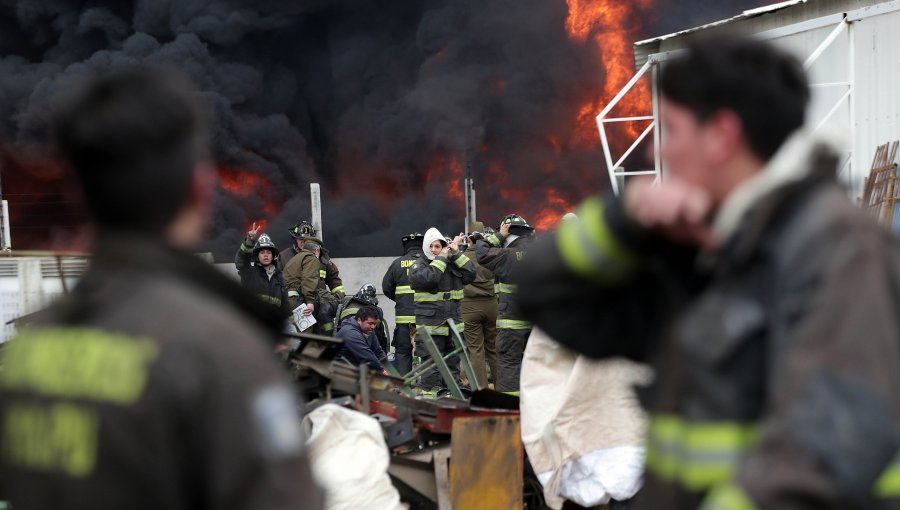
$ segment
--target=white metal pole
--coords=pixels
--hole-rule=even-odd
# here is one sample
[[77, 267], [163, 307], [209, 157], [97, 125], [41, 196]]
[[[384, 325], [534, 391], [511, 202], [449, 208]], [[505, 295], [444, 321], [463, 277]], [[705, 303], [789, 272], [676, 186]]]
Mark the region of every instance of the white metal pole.
[[322, 211], [320, 187], [318, 183], [310, 183], [311, 209], [311, 222], [318, 232], [318, 238], [324, 242], [324, 238], [322, 220]]
[[7, 251], [11, 249], [11, 236], [9, 218], [9, 214], [8, 201], [3, 199], [0, 203], [0, 214], [2, 214], [2, 245], [0, 247], [3, 251]]

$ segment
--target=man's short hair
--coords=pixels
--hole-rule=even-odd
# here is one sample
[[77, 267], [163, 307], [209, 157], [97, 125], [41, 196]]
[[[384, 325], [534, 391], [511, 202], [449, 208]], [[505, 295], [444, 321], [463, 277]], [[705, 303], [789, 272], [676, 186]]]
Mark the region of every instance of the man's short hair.
[[208, 154], [205, 124], [193, 88], [186, 78], [172, 70], [135, 68], [109, 74], [84, 83], [65, 99], [54, 120], [53, 132], [57, 146], [81, 182], [84, 194], [94, 220], [100, 228], [159, 234], [188, 202], [197, 163]]
[[375, 307], [371, 306], [361, 306], [355, 315], [354, 318], [359, 321], [365, 321], [371, 318], [379, 319], [380, 315], [378, 311]]
[[717, 111], [732, 110], [740, 118], [748, 145], [755, 154], [765, 161], [769, 160], [792, 133], [803, 125], [810, 94], [806, 75], [799, 61], [787, 53], [761, 40], [743, 35], [718, 33], [696, 38], [684, 53], [663, 65], [660, 86], [664, 98], [691, 110], [700, 121], [704, 121]]
[[316, 249], [321, 249], [321, 245], [318, 243], [314, 241], [308, 240], [304, 240], [306, 241], [303, 241], [302, 249], [308, 250], [309, 251], [313, 251]]

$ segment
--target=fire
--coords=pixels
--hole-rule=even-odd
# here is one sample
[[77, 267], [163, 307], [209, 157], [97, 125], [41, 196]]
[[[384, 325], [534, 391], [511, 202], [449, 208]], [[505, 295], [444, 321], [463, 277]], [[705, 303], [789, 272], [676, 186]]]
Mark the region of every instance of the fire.
[[[601, 95], [585, 102], [580, 108], [576, 119], [579, 127], [578, 140], [583, 143], [591, 141], [595, 144], [599, 142], [595, 120], [596, 116], [634, 74], [632, 44], [639, 34], [641, 27], [639, 23], [640, 15], [639, 9], [648, 9], [653, 0], [639, 0], [635, 3], [616, 0], [567, 0], [569, 12], [566, 22], [566, 30], [573, 41], [584, 44], [593, 43], [601, 54], [606, 72], [605, 85]], [[647, 115], [651, 108], [649, 85], [646, 79], [638, 82], [619, 104], [615, 110], [623, 116], [638, 116]], [[632, 137], [637, 137], [645, 126], [631, 122], [622, 127]]]
[[[258, 204], [246, 204], [245, 209], [249, 217], [257, 217], [261, 212], [270, 217], [276, 215], [280, 212], [280, 199], [274, 195], [271, 183], [263, 174], [239, 169], [219, 168], [218, 172], [220, 185], [223, 190], [238, 198], [247, 199], [258, 197], [263, 203], [261, 210], [249, 210], [253, 207], [258, 208]], [[269, 223], [267, 218], [260, 218], [248, 225], [248, 231], [253, 223], [265, 230]]]
[[562, 197], [556, 189], [552, 188], [547, 188], [544, 200], [534, 219], [526, 218], [533, 222], [532, 224], [539, 231], [545, 231], [555, 229], [560, 221], [563, 215], [572, 210], [572, 206], [569, 201]]

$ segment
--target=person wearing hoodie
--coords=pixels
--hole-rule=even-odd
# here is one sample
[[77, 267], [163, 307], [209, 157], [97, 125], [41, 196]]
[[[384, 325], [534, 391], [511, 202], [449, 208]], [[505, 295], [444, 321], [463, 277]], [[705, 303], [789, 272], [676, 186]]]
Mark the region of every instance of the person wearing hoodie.
[[828, 141], [803, 129], [810, 92], [802, 64], [783, 50], [749, 36], [719, 33], [696, 40], [663, 67], [659, 80], [666, 133], [661, 150], [668, 174], [661, 184], [630, 180], [621, 199], [592, 197], [579, 207], [578, 218], [532, 247], [519, 288], [519, 305], [550, 337], [586, 356], [601, 358], [621, 356], [655, 363], [656, 380], [640, 394], [649, 410], [645, 485], [630, 508], [687, 510], [820, 509], [900, 509], [900, 364], [897, 242], [849, 199], [835, 177], [843, 153]]
[[379, 311], [373, 306], [362, 306], [353, 317], [346, 318], [341, 324], [336, 336], [343, 341], [343, 346], [337, 356], [346, 360], [354, 366], [365, 364], [371, 369], [379, 372], [386, 373], [381, 361], [385, 355], [374, 332], [379, 320]]
[[414, 294], [410, 284], [409, 272], [414, 263], [422, 256], [422, 243], [425, 235], [415, 232], [402, 237], [401, 241], [405, 253], [393, 261], [383, 277], [382, 288], [384, 295], [395, 302], [395, 318], [396, 324], [392, 342], [395, 352], [394, 366], [402, 374], [408, 374], [412, 369], [413, 340], [415, 335], [415, 317]]
[[[414, 294], [416, 325], [417, 330], [427, 329], [441, 353], [447, 354], [454, 349], [447, 320], [452, 319], [456, 322], [457, 332], [463, 333], [464, 324], [462, 318], [461, 302], [464, 297], [464, 286], [474, 281], [476, 274], [475, 264], [459, 249], [465, 237], [461, 235], [448, 242], [437, 228], [430, 228], [425, 234], [422, 245], [423, 254], [410, 269], [410, 284]], [[441, 376], [433, 369], [422, 376], [421, 384], [427, 391], [442, 386]], [[459, 376], [459, 358], [454, 356], [447, 363], [455, 378]], [[430, 357], [424, 347], [416, 344], [416, 355], [425, 358]]]
[[477, 263], [495, 274], [498, 299], [497, 339], [497, 373], [495, 377], [497, 390], [513, 394], [518, 394], [521, 368], [526, 343], [532, 328], [531, 322], [527, 321], [516, 303], [517, 288], [516, 284], [528, 246], [534, 238], [535, 229], [523, 218], [515, 213], [503, 217], [498, 231], [476, 242]]

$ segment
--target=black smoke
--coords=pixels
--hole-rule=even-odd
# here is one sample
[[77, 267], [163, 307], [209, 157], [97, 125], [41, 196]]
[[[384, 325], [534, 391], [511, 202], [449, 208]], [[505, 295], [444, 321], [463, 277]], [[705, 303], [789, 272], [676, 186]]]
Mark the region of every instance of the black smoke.
[[[548, 188], [571, 204], [607, 185], [601, 153], [597, 140], [586, 143], [574, 120], [581, 104], [602, 92], [606, 75], [601, 49], [592, 44], [573, 42], [564, 29], [568, 9], [565, 0], [297, 0], [139, 0], [132, 2], [113, 0], [0, 0], [0, 144], [4, 198], [11, 201], [14, 243], [17, 248], [64, 248], [80, 239], [78, 225], [85, 220], [65, 173], [42, 149], [54, 98], [84, 76], [139, 64], [177, 65], [195, 81], [213, 115], [214, 155], [221, 169], [259, 174], [270, 184], [243, 197], [220, 188], [214, 224], [205, 248], [227, 259], [251, 221], [265, 218], [277, 243], [286, 244], [288, 226], [309, 216], [308, 183], [320, 182], [324, 192], [325, 241], [335, 256], [391, 255], [397, 251], [401, 234], [435, 225], [448, 233], [462, 230], [462, 205], [447, 189], [459, 185], [452, 163], [471, 164], [479, 186], [479, 218], [494, 224], [506, 211], [534, 215], [546, 203]], [[750, 0], [723, 2], [713, 14], [703, 2], [658, 2], [662, 5], [638, 9], [621, 29], [638, 37], [706, 21], [696, 16], [727, 15], [764, 2]], [[153, 197], [135, 197], [136, 206]]]

